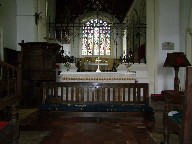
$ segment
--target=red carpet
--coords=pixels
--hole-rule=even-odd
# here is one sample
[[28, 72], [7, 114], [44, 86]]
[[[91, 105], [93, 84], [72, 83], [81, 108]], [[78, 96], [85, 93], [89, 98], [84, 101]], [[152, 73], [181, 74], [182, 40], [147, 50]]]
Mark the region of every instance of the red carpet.
[[9, 123], [10, 122], [1, 121], [0, 124], [0, 130], [7, 126]]

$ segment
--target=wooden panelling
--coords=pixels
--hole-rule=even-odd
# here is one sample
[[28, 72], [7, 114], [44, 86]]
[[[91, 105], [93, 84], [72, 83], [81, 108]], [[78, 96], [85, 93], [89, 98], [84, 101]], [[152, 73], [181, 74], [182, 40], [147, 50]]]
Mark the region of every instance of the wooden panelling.
[[61, 46], [60, 45], [55, 43], [37, 42], [29, 42], [25, 43], [18, 43], [21, 47], [21, 56], [22, 70], [23, 90], [23, 104], [26, 105], [35, 105], [41, 102], [41, 91], [40, 86], [42, 82], [47, 81], [55, 81], [56, 79], [56, 73], [55, 69], [56, 63], [56, 58]]

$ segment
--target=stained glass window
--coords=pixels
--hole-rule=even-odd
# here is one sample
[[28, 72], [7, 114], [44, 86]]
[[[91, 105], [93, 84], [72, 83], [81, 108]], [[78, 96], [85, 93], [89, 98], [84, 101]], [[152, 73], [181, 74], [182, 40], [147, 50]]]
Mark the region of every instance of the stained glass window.
[[100, 56], [109, 56], [110, 54], [110, 25], [108, 25], [106, 21], [101, 20], [97, 19], [92, 19], [86, 22], [85, 21], [82, 31], [82, 55], [91, 56], [95, 55]]

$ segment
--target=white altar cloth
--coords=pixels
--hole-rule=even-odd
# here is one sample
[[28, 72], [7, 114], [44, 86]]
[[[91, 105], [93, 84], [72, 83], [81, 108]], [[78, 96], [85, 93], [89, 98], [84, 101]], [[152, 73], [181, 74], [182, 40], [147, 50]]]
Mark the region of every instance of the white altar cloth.
[[94, 72], [61, 72], [60, 77], [61, 82], [101, 82], [106, 83], [104, 82], [111, 83], [126, 83], [135, 82], [136, 80], [136, 73], [128, 72], [124, 73], [116, 72], [98, 72], [100, 73]]

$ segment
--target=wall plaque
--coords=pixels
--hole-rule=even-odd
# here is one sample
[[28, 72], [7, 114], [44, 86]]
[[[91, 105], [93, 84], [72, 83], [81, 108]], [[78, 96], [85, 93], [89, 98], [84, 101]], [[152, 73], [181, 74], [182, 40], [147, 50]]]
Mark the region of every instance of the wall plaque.
[[166, 42], [162, 43], [162, 50], [174, 50], [174, 43], [170, 42]]

